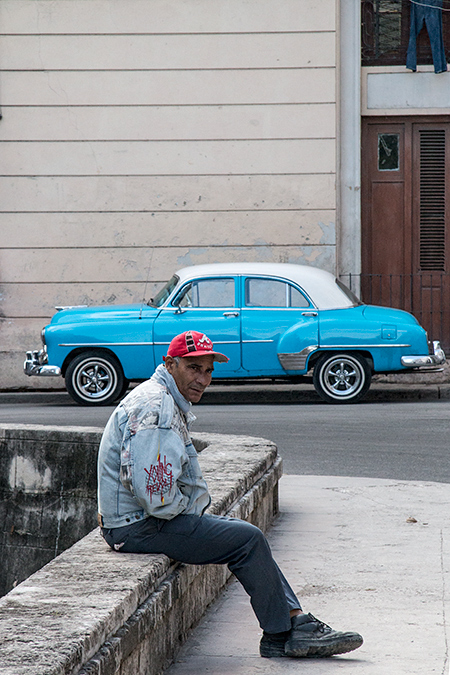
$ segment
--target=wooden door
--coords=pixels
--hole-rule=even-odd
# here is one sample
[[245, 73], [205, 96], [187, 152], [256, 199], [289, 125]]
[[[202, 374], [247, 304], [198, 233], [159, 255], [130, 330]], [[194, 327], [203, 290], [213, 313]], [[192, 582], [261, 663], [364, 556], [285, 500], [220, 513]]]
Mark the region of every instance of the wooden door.
[[363, 122], [362, 150], [362, 297], [365, 302], [402, 308], [413, 313], [428, 331], [431, 339], [440, 339], [446, 349], [450, 348], [450, 273], [449, 211], [447, 204], [449, 194], [450, 158], [450, 118], [392, 118], [366, 118]]

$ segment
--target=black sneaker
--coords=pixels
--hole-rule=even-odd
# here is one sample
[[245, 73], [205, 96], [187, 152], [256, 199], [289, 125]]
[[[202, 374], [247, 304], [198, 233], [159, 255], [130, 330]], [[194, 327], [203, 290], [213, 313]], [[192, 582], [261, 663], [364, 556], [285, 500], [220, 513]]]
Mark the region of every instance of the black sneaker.
[[362, 645], [363, 641], [362, 636], [357, 633], [351, 632], [338, 632], [334, 630], [329, 626], [315, 618], [312, 614], [300, 614], [291, 619], [292, 627], [284, 646], [285, 655], [292, 657], [327, 657], [338, 654], [346, 653], [356, 649]]
[[264, 632], [260, 642], [260, 653], [261, 657], [269, 658], [280, 657], [286, 657], [285, 648], [285, 644], [291, 631], [287, 631], [289, 632], [272, 634]]

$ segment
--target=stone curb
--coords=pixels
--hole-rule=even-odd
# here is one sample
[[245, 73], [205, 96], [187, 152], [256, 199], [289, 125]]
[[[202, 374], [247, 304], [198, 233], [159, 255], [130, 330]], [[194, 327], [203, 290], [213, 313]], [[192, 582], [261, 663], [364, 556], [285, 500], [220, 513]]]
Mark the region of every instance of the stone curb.
[[[283, 384], [263, 385], [254, 385], [215, 385], [205, 392], [198, 405], [231, 404], [273, 404], [314, 403], [326, 405], [310, 385], [287, 385]], [[415, 385], [383, 384], [376, 383], [372, 385], [369, 391], [361, 403], [377, 401], [382, 402], [413, 400], [427, 400], [450, 399], [450, 384], [419, 384]]]
[[[312, 384], [273, 383], [267, 382], [238, 383], [234, 381], [227, 384], [222, 382], [217, 384], [213, 383], [206, 391], [198, 405], [233, 404], [257, 404], [324, 403], [315, 391]], [[450, 399], [450, 382], [386, 382], [374, 380], [367, 395], [363, 400], [367, 402], [374, 401], [425, 400]], [[21, 402], [25, 404], [36, 396], [42, 397], [42, 402], [57, 405], [73, 404], [65, 390], [0, 391], [0, 403], [9, 404]]]

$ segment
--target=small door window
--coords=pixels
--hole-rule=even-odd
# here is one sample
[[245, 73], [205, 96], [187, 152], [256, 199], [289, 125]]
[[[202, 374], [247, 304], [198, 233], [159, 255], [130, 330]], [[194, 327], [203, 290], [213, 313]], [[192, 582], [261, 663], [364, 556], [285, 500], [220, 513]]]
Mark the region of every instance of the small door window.
[[194, 281], [186, 285], [174, 301], [174, 305], [184, 308], [188, 307], [197, 308], [227, 308], [235, 306], [235, 292], [234, 279], [207, 279]]
[[309, 306], [309, 302], [298, 289], [285, 282], [271, 279], [247, 278], [245, 286], [245, 303], [247, 307], [292, 307], [303, 308]]
[[399, 134], [378, 133], [378, 171], [397, 171], [400, 169], [399, 158]]

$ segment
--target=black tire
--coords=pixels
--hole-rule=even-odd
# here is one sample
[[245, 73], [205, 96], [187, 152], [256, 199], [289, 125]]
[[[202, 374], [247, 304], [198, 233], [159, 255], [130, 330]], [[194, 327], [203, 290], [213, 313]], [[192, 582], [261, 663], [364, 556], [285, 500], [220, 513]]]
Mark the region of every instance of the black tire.
[[95, 350], [89, 350], [77, 355], [69, 364], [65, 374], [65, 384], [69, 394], [77, 404], [87, 406], [98, 406], [111, 404], [121, 396], [128, 386], [128, 382], [124, 377], [121, 365], [113, 355]]
[[313, 381], [316, 391], [323, 400], [330, 403], [354, 403], [362, 399], [370, 388], [372, 373], [366, 359], [358, 354], [342, 353], [325, 353], [316, 363], [313, 373]]
[[119, 393], [117, 400], [120, 400], [125, 397], [126, 394], [128, 390], [130, 383], [130, 381], [124, 377], [124, 379], [123, 377], [124, 383], [122, 389]]

